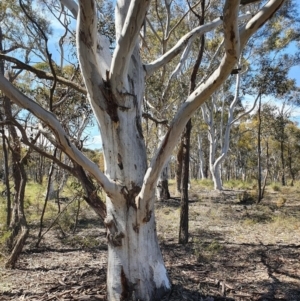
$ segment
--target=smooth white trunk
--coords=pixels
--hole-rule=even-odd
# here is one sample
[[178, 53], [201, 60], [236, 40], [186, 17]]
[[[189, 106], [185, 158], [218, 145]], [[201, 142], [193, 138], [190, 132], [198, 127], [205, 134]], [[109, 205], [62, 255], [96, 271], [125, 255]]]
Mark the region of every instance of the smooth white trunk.
[[201, 179], [205, 179], [204, 170], [204, 157], [202, 149], [202, 139], [199, 133], [198, 136], [198, 148], [199, 162], [198, 173], [198, 177]]
[[214, 189], [217, 190], [222, 190], [223, 188], [222, 183], [221, 174], [219, 166], [212, 166], [211, 171], [212, 177], [214, 184]]
[[154, 213], [153, 208], [149, 208], [148, 215], [145, 215], [131, 205], [119, 206], [115, 206], [107, 199], [108, 216], [106, 223], [108, 230], [108, 271], [107, 278], [108, 300], [160, 300], [165, 293], [170, 290], [170, 283], [159, 246], [156, 233]]
[[[48, 139], [97, 180], [107, 195], [107, 213], [106, 224], [108, 231], [109, 250], [108, 269], [108, 295], [110, 301], [115, 300], [161, 300], [161, 296], [170, 289], [170, 283], [163, 263], [156, 236], [154, 216], [154, 201], [155, 187], [161, 171], [171, 154], [187, 122], [196, 111], [221, 85], [226, 79], [235, 65], [242, 49], [247, 41], [274, 13], [285, 0], [271, 0], [242, 28], [238, 29], [239, 0], [226, 0], [224, 7], [223, 16], [209, 24], [196, 28], [179, 40], [177, 44], [154, 62], [143, 65], [140, 58], [138, 46], [140, 30], [144, 22], [150, 2], [146, 0], [118, 0], [116, 7], [116, 45], [112, 58], [106, 39], [98, 35], [96, 5], [94, 1], [79, 0], [79, 6], [73, 0], [61, 0], [77, 18], [77, 47], [79, 61], [87, 91], [87, 96], [100, 126], [105, 160], [105, 174], [92, 162], [85, 157], [72, 142], [63, 127], [53, 113], [46, 110], [37, 103], [24, 95], [14, 87], [0, 73], [0, 86], [2, 91], [17, 104], [31, 112], [44, 123], [38, 128]], [[189, 96], [177, 112], [147, 169], [146, 151], [141, 126], [141, 107], [144, 91], [144, 76], [149, 76], [169, 62], [186, 46], [186, 42], [193, 36], [214, 28], [223, 22], [224, 40], [224, 55], [218, 67]]]
[[155, 187], [150, 195], [143, 195], [143, 199], [152, 199], [146, 207], [140, 206], [137, 196], [140, 191], [147, 165], [145, 148], [140, 130], [139, 118], [136, 114], [137, 110], [117, 111], [118, 123], [107, 119], [106, 125], [101, 123], [101, 131], [103, 139], [103, 146], [105, 161], [105, 172], [107, 176], [117, 182], [122, 186], [120, 199], [107, 197], [106, 205], [107, 209], [107, 216], [105, 223], [107, 228], [108, 248], [108, 271], [107, 284], [109, 300], [150, 300], [159, 300], [170, 288], [170, 284], [158, 243], [155, 225], [154, 210]]

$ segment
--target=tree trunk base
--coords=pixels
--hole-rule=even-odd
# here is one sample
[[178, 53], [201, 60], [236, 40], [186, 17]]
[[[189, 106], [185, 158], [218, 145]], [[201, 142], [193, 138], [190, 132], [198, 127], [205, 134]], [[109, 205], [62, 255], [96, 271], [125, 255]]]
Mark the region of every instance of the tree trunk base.
[[157, 186], [157, 199], [160, 201], [162, 201], [170, 199], [170, 195], [168, 185], [168, 180], [160, 180]]
[[26, 241], [29, 234], [29, 230], [27, 224], [23, 222], [21, 226], [21, 229], [13, 248], [13, 249], [10, 255], [5, 264], [5, 268], [9, 268], [14, 269], [15, 267], [15, 265], [22, 251]]
[[124, 207], [121, 211], [108, 202], [108, 216], [105, 221], [108, 233], [108, 271], [107, 278], [108, 300], [113, 301], [137, 300], [144, 301], [158, 301], [171, 290], [171, 286], [167, 271], [164, 264], [162, 254], [157, 239], [153, 208], [149, 208], [148, 215], [141, 219], [139, 210], [132, 207]]

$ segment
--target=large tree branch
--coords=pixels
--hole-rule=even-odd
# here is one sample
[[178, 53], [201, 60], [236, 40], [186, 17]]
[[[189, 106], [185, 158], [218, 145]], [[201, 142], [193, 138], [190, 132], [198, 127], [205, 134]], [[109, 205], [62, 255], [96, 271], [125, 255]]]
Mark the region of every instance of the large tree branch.
[[127, 81], [127, 77], [129, 65], [131, 62], [131, 56], [136, 45], [140, 32], [142, 26], [144, 22], [145, 18], [150, 2], [151, 1], [145, 0], [131, 0], [130, 4], [122, 30], [121, 34], [117, 40], [117, 44], [115, 49], [111, 66], [110, 74], [111, 84], [114, 92], [121, 91]]
[[232, 125], [245, 116], [249, 114], [253, 111], [256, 106], [258, 100], [261, 94], [262, 93], [259, 93], [254, 101], [254, 102], [251, 108], [245, 112], [238, 116], [233, 120], [231, 121], [230, 125]]
[[77, 19], [78, 11], [78, 6], [76, 2], [72, 0], [60, 0], [61, 4], [67, 7], [70, 11], [75, 19]]
[[[84, 1], [80, 1], [80, 9], [75, 1], [71, 0], [60, 0], [61, 4], [65, 6], [70, 10], [74, 17], [74, 18], [78, 20], [80, 24], [77, 29], [77, 41], [88, 42], [88, 48], [92, 47], [92, 52], [88, 54], [93, 56], [94, 63], [97, 63], [102, 78], [106, 79], [106, 73], [110, 68], [111, 60], [111, 56], [109, 48], [109, 42], [107, 38], [97, 33], [97, 21], [96, 10], [97, 8], [94, 0]], [[78, 56], [82, 55], [84, 47], [83, 44], [79, 50]], [[84, 61], [88, 64], [89, 60]]]
[[80, 1], [80, 6], [78, 14], [76, 39], [77, 37], [77, 43], [78, 57], [85, 84], [88, 91], [88, 96], [91, 103], [92, 107], [97, 109], [101, 108], [102, 111], [105, 111], [107, 106], [102, 93], [105, 89], [105, 82], [107, 79], [107, 75], [111, 59], [109, 52], [109, 46], [100, 42], [104, 42], [105, 38], [97, 34], [97, 19], [95, 2], [92, 0], [84, 1]]
[[[58, 159], [54, 156], [41, 149], [41, 148], [36, 145], [34, 141], [29, 141], [27, 134], [22, 125], [14, 120], [11, 123], [17, 127], [20, 132], [22, 137], [21, 140], [24, 144], [28, 146], [35, 151], [45, 157], [55, 162], [57, 165], [71, 173], [71, 174], [76, 175], [75, 172], [73, 168], [65, 164]], [[36, 137], [38, 136], [40, 132], [39, 132]], [[38, 138], [34, 139], [37, 140], [37, 139]]]
[[[219, 17], [207, 24], [199, 26], [195, 28], [191, 31], [182, 37], [176, 44], [176, 45], [158, 59], [148, 64], [144, 65], [144, 68], [146, 72], [146, 76], [150, 76], [157, 70], [168, 63], [182, 51], [187, 45], [190, 39], [194, 39], [196, 36], [200, 36], [214, 29], [223, 23], [223, 17]], [[251, 18], [251, 14], [247, 12], [247, 14], [241, 16], [237, 19], [240, 21]]]
[[[14, 68], [29, 71], [33, 73], [41, 79], [54, 80], [54, 78], [53, 74], [34, 67], [24, 63], [13, 57], [0, 53], [0, 59], [2, 59], [10, 62], [15, 64], [17, 66], [12, 68]], [[82, 87], [75, 82], [70, 80], [68, 80], [60, 76], [56, 76], [56, 78], [57, 82], [58, 82], [74, 89], [77, 91], [86, 95], [87, 93], [84, 87]]]
[[21, 46], [17, 44], [14, 45], [7, 49], [3, 50], [2, 51], [3, 54], [6, 54], [19, 48], [21, 48]]
[[48, 111], [43, 108], [38, 104], [23, 94], [17, 89], [0, 73], [0, 88], [4, 93], [8, 97], [12, 100], [18, 105], [31, 112], [51, 129], [55, 136], [57, 142], [57, 146], [63, 151], [72, 159], [84, 168], [88, 172], [93, 175], [98, 182], [103, 188], [108, 195], [119, 196], [119, 189], [118, 185], [106, 177], [100, 170], [97, 165], [84, 156], [71, 142], [60, 123], [56, 118], [54, 114]]
[[[227, 0], [224, 9], [224, 23], [227, 23], [224, 27], [225, 42], [224, 43], [226, 52], [219, 66], [206, 81], [199, 86], [187, 99], [182, 105], [173, 120], [168, 131], [158, 149], [156, 154], [153, 158], [145, 176], [143, 186], [138, 199], [143, 201], [145, 207], [150, 200], [143, 200], [143, 195], [147, 195], [155, 185], [162, 168], [176, 145], [179, 137], [187, 122], [193, 114], [221, 85], [228, 77], [237, 61], [240, 52], [252, 34], [258, 30], [280, 7], [285, 0], [271, 0], [252, 18], [249, 21], [239, 34], [238, 32], [237, 17], [239, 4], [239, 0]], [[240, 40], [241, 49], [239, 49], [239, 36]]]
[[240, 3], [242, 5], [246, 5], [258, 2], [259, 1], [261, 0], [241, 0]]

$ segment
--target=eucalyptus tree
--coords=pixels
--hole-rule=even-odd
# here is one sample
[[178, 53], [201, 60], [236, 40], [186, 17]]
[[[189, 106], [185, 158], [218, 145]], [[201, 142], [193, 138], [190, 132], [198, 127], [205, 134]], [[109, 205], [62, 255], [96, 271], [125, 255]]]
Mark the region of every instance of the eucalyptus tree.
[[[0, 76], [0, 89], [17, 104], [35, 114], [51, 132], [53, 136], [53, 143], [79, 165], [83, 168], [83, 172], [93, 176], [106, 193], [106, 207], [107, 215], [105, 220], [108, 242], [108, 263], [107, 286], [109, 300], [127, 300], [135, 298], [141, 300], [160, 300], [163, 295], [170, 290], [171, 285], [158, 243], [155, 227], [154, 204], [156, 183], [163, 167], [177, 143], [178, 139], [186, 124], [193, 114], [226, 79], [234, 68], [241, 52], [248, 40], [280, 7], [286, 1], [282, 0], [270, 0], [253, 14], [239, 16], [240, 0], [231, 0], [219, 5], [223, 12], [222, 16], [184, 34], [173, 47], [152, 62], [143, 63], [139, 51], [140, 31], [143, 25], [150, 1], [117, 1], [115, 19], [115, 48], [111, 55], [109, 40], [97, 32], [97, 7], [94, 1], [79, 1], [79, 4], [71, 0], [62, 1], [77, 20], [76, 40], [78, 56], [87, 92], [87, 97], [99, 124], [102, 137], [105, 162], [105, 173], [101, 172], [97, 165], [87, 159], [71, 140], [54, 114], [43, 107], [6, 80], [4, 76]], [[189, 40], [222, 25], [224, 33], [224, 56], [220, 63], [212, 70], [211, 75], [192, 92], [178, 110], [148, 167], [146, 152], [141, 123], [142, 105], [146, 78], [167, 64], [184, 49]], [[238, 26], [243, 19], [243, 25]]]
[[[83, 140], [82, 136], [84, 128], [91, 121], [91, 109], [83, 102], [86, 90], [78, 84], [78, 68], [71, 66], [61, 68], [55, 64], [47, 46], [48, 42], [48, 37], [51, 33], [48, 22], [44, 19], [32, 3], [26, 3], [20, 2], [20, 6], [10, 3], [1, 3], [1, 26], [4, 33], [1, 37], [1, 46], [0, 57], [2, 74], [6, 73], [6, 77], [27, 94], [35, 98], [37, 102], [56, 114], [68, 136], [72, 138], [78, 148], [82, 148]], [[1, 98], [3, 102], [2, 124], [10, 134], [10, 141], [6, 139], [9, 143], [12, 161], [12, 174], [14, 181], [12, 209], [9, 200], [7, 207], [7, 222], [10, 235], [7, 241], [8, 249], [11, 253], [6, 263], [6, 267], [14, 267], [27, 238], [29, 229], [26, 222], [26, 213], [24, 209], [24, 198], [27, 179], [28, 163], [34, 150], [43, 156], [51, 159], [64, 169], [71, 173], [81, 181], [87, 196], [87, 201], [93, 207], [92, 203], [99, 198], [95, 192], [97, 188], [82, 170], [81, 166], [73, 164], [70, 168], [70, 160], [63, 161], [57, 156], [53, 156], [43, 147], [41, 135], [47, 136], [47, 144], [51, 146], [51, 138], [41, 124], [37, 124], [37, 119], [28, 111], [21, 110], [12, 103], [10, 98], [5, 95]], [[95, 210], [103, 220], [105, 215], [105, 208], [97, 200]], [[11, 196], [8, 185], [7, 194], [8, 201]], [[70, 87], [74, 87], [80, 93], [75, 93]], [[40, 63], [30, 64], [31, 59]], [[18, 28], [14, 26], [18, 20]], [[19, 60], [20, 56], [24, 61]]]
[[290, 122], [287, 126], [286, 131], [288, 139], [287, 138], [286, 145], [286, 159], [291, 179], [291, 186], [293, 186], [296, 179], [296, 177], [299, 173], [300, 169], [299, 161], [300, 147], [300, 142], [299, 144], [300, 138], [300, 130], [298, 126], [297, 126], [295, 122]]
[[[6, 95], [2, 96], [2, 106], [3, 110], [1, 114], [2, 125], [5, 125], [6, 129], [10, 137], [7, 141], [11, 155], [12, 177], [14, 185], [12, 190], [7, 183], [7, 196], [9, 201], [10, 197], [10, 191], [13, 191], [12, 198], [12, 202], [8, 201], [7, 208], [7, 220], [9, 221], [7, 229], [9, 234], [6, 242], [7, 248], [10, 254], [6, 262], [6, 267], [14, 267], [17, 259], [20, 254], [28, 236], [29, 230], [24, 209], [24, 204], [25, 190], [27, 179], [26, 165], [31, 149], [27, 150], [24, 155], [22, 148], [22, 144], [19, 138], [16, 124], [18, 123], [17, 119], [20, 119], [20, 110], [13, 105], [10, 98]], [[31, 35], [25, 38], [18, 30], [22, 27], [26, 33], [32, 33], [35, 29], [28, 19], [22, 8], [16, 6], [10, 2], [8, 3], [1, 3], [0, 24], [1, 29], [0, 40], [0, 51], [2, 55], [9, 54], [16, 50], [24, 50], [24, 61], [28, 61], [29, 54], [32, 50], [31, 45], [35, 42], [38, 49], [41, 45], [38, 41], [41, 35]], [[5, 69], [7, 69], [6, 75], [9, 81], [16, 83], [21, 71], [19, 70], [14, 70], [8, 65], [1, 60], [1, 68], [0, 72], [3, 77]], [[44, 31], [48, 31], [47, 22], [35, 11], [40, 26]], [[22, 116], [24, 126], [27, 127], [28, 117], [28, 113]], [[38, 135], [32, 138], [33, 145], [36, 142]], [[17, 28], [16, 24], [16, 20], [20, 21]], [[14, 40], [8, 39], [14, 36]], [[28, 130], [25, 128], [24, 131]]]

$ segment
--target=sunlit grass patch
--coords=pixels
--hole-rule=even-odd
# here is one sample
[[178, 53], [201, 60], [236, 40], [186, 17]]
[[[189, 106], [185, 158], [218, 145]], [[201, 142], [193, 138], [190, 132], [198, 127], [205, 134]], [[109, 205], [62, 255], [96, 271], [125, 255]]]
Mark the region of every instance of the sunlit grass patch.
[[272, 183], [270, 186], [273, 191], [275, 192], [279, 192], [281, 189], [281, 185], [278, 183]]
[[220, 244], [217, 240], [213, 240], [210, 242], [209, 243], [200, 241], [201, 240], [195, 240], [194, 245], [194, 253], [196, 257], [198, 262], [206, 262], [211, 260], [216, 254], [220, 253], [223, 249], [224, 248], [222, 244]]
[[191, 183], [192, 187], [196, 186], [197, 184], [198, 188], [202, 188], [211, 189], [214, 187], [214, 184], [212, 180], [208, 179], [203, 179], [199, 180], [192, 180]]
[[234, 189], [241, 189], [248, 190], [253, 189], [253, 186], [257, 184], [252, 180], [247, 181], [237, 180], [231, 179], [233, 180], [225, 181], [224, 181], [223, 185], [225, 188]]
[[157, 229], [159, 240], [163, 240], [169, 235], [178, 237], [177, 236], [178, 228], [179, 226], [180, 208], [168, 207], [161, 207], [155, 212], [157, 223]]

